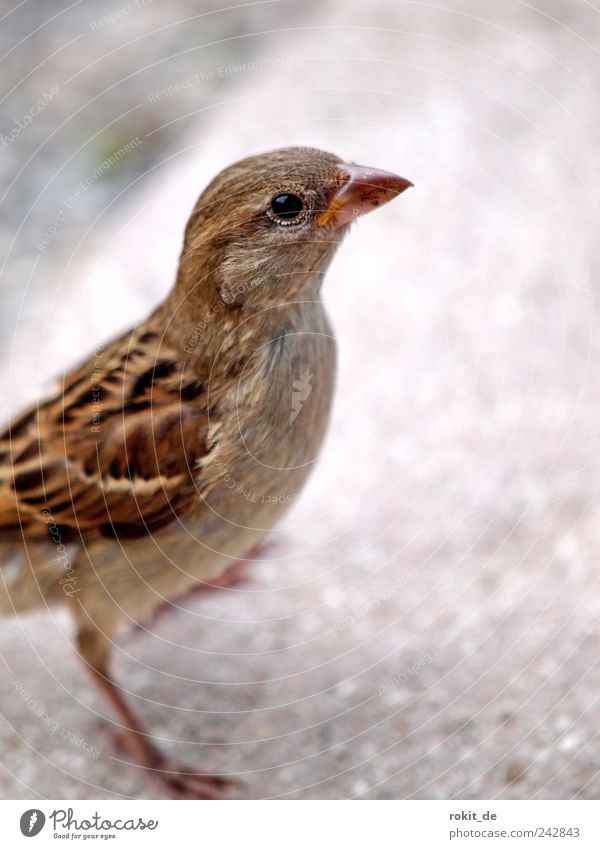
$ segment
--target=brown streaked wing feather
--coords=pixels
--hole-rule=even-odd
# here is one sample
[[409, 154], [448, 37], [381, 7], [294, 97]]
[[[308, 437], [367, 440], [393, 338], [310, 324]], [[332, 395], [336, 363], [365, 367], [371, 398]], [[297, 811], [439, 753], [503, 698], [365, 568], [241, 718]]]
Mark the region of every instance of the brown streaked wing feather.
[[155, 336], [147, 332], [126, 335], [66, 377], [61, 394], [26, 412], [0, 436], [0, 538], [45, 537], [50, 521], [65, 530], [64, 539], [80, 535], [84, 538], [100, 535], [135, 537], [162, 528], [191, 508], [197, 493], [194, 477], [199, 460], [207, 453], [208, 420], [204, 387], [193, 375], [188, 375], [174, 353], [151, 345]]

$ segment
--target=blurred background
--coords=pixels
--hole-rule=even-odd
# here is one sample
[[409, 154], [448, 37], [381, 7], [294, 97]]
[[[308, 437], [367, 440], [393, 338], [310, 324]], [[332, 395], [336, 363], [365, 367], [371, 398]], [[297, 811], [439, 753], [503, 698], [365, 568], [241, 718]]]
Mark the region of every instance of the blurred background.
[[[1, 75], [0, 140], [0, 396], [3, 417], [43, 392], [52, 376], [149, 312], [172, 284], [185, 220], [200, 190], [224, 165], [254, 152], [295, 144], [319, 146], [352, 161], [399, 172], [416, 187], [357, 225], [332, 264], [323, 293], [339, 340], [340, 365], [334, 414], [322, 457], [303, 496], [270, 538], [270, 546], [242, 588], [189, 597], [162, 613], [148, 629], [126, 632], [115, 655], [115, 673], [148, 726], [170, 754], [203, 771], [237, 774], [244, 798], [597, 798], [600, 792], [599, 686], [600, 676], [600, 432], [598, 190], [600, 174], [600, 11], [584, 0], [476, 2], [263, 0], [222, 8], [218, 2], [61, 0], [0, 2]], [[89, 683], [71, 647], [73, 625], [59, 610], [0, 621], [0, 795], [4, 798], [151, 798], [154, 791], [137, 768], [123, 766], [100, 721], [111, 712]]]

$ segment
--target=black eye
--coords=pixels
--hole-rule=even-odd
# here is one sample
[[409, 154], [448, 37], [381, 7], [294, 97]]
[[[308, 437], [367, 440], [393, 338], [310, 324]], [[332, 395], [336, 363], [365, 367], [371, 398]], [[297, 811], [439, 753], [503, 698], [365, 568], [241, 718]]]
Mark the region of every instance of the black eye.
[[282, 194], [275, 195], [271, 202], [271, 212], [283, 223], [296, 219], [304, 211], [305, 207], [304, 201], [299, 196], [292, 194]]

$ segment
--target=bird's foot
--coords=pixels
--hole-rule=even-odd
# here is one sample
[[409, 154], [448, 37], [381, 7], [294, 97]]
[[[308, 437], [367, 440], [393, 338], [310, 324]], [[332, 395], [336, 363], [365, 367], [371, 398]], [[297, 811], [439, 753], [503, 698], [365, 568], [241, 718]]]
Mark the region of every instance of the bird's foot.
[[149, 739], [122, 727], [118, 730], [112, 729], [112, 737], [117, 749], [132, 758], [132, 765], [143, 768], [149, 776], [168, 798], [177, 799], [217, 800], [230, 798], [232, 793], [241, 786], [239, 782], [223, 776], [194, 772], [190, 769], [176, 765], [165, 757], [160, 750], [155, 747]]
[[159, 769], [153, 768], [152, 777], [159, 782], [168, 795], [168, 798], [179, 799], [214, 800], [231, 798], [231, 793], [240, 788], [239, 782], [222, 776], [196, 773], [171, 765], [165, 760]]

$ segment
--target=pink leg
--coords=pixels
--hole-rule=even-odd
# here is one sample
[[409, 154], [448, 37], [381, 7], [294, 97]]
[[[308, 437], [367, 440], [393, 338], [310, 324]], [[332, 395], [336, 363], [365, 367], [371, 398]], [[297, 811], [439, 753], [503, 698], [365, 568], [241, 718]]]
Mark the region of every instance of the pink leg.
[[86, 626], [80, 630], [78, 637], [79, 651], [94, 681], [108, 699], [124, 725], [115, 737], [121, 748], [159, 782], [170, 798], [193, 799], [218, 799], [227, 798], [228, 792], [239, 785], [235, 782], [223, 777], [191, 772], [171, 765], [152, 741], [125, 700], [118, 686], [109, 675], [107, 669], [108, 643], [101, 633], [94, 628]]

